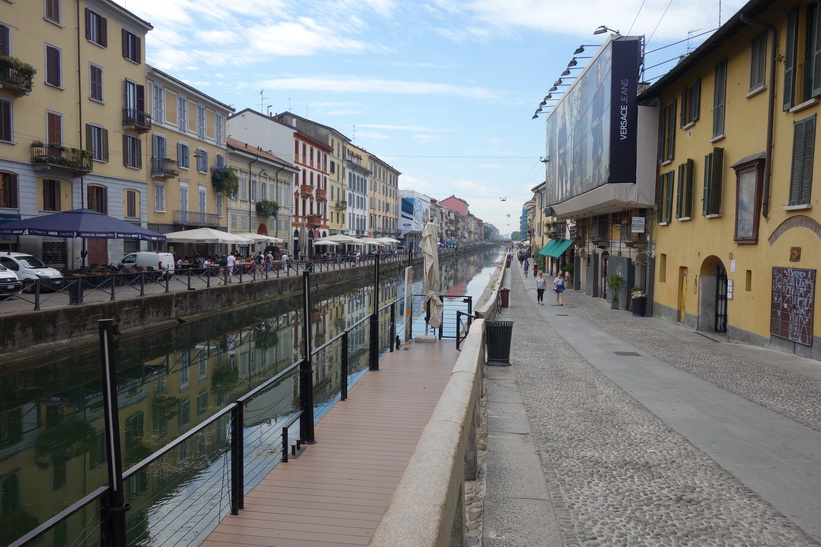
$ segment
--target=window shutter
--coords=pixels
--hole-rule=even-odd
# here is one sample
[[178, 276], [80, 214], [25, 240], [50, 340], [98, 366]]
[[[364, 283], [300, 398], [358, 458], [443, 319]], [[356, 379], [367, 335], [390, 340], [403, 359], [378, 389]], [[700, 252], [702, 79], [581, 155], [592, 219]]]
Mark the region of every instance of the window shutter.
[[100, 16], [100, 43], [103, 47], [107, 47], [107, 18]]
[[61, 85], [60, 72], [60, 51], [56, 48], [48, 45], [46, 49], [47, 71], [47, 82], [52, 85], [59, 87]]
[[694, 166], [694, 161], [691, 159], [687, 159], [685, 166], [685, 177], [680, 183], [684, 182], [685, 187], [684, 196], [684, 217], [691, 217], [693, 212], [693, 204]]
[[691, 121], [695, 121], [699, 119], [700, 103], [700, 95], [701, 79], [699, 79], [694, 83], [692, 102], [691, 117], [690, 115]]
[[673, 192], [675, 177], [675, 171], [671, 171], [666, 174], [667, 180], [666, 179], [665, 198], [666, 204], [665, 211], [665, 221], [670, 222], [672, 219], [672, 214]]
[[135, 138], [135, 167], [141, 170], [142, 166], [142, 157], [141, 146], [142, 140], [139, 138]]
[[800, 183], [801, 188], [800, 195], [800, 204], [809, 204], [812, 185], [813, 157], [815, 148], [814, 143], [815, 139], [816, 117], [812, 116], [805, 121], [804, 126], [804, 140], [802, 177]]
[[137, 64], [141, 63], [141, 39], [135, 35], [133, 36], [134, 44], [134, 60]]
[[123, 166], [129, 166], [129, 160], [130, 156], [129, 151], [129, 137], [127, 134], [123, 134], [122, 140], [123, 160]]
[[102, 129], [102, 137], [103, 143], [102, 158], [105, 162], [109, 160], [108, 132], [108, 129]]
[[87, 40], [91, 40], [92, 37], [91, 32], [92, 24], [92, 20], [91, 11], [87, 8], [85, 8], [85, 36]]
[[4, 25], [0, 25], [0, 55], [9, 56], [10, 54], [10, 28]]
[[86, 124], [85, 139], [85, 149], [93, 151], [96, 159], [98, 151], [93, 150], [93, 137], [92, 128], [90, 124]]
[[793, 106], [795, 77], [795, 64], [797, 43], [798, 9], [794, 7], [787, 15], [786, 44], [784, 58], [784, 79], [783, 102], [783, 110], [787, 111]]
[[676, 211], [676, 218], [682, 218], [683, 209], [684, 189], [684, 184], [685, 178], [684, 173], [685, 165], [681, 163], [678, 167], [678, 177], [679, 183], [677, 188]]
[[124, 58], [128, 59], [128, 32], [124, 27], [121, 31], [122, 41], [122, 54]]
[[145, 111], [145, 87], [142, 85], [136, 85], [136, 108], [140, 114]]
[[681, 94], [681, 99], [682, 107], [679, 118], [680, 127], [684, 127], [688, 122], [686, 111], [687, 99], [688, 90], [686, 88]]
[[821, 7], [816, 9], [816, 20], [814, 21], [815, 29], [815, 43], [813, 48], [814, 52], [812, 58], [812, 87], [811, 94], [813, 98], [821, 94]]
[[662, 174], [658, 177], [656, 193], [657, 191], [656, 202], [657, 216], [659, 222], [663, 222], [664, 187], [665, 176], [666, 175]]
[[[657, 163], [661, 164], [664, 160], [665, 129], [666, 109], [662, 109], [659, 118], [659, 123], [657, 143]], [[298, 151], [298, 143], [296, 146]], [[295, 156], [295, 162], [296, 160], [296, 154]]]
[[710, 214], [717, 214], [720, 212], [722, 192], [723, 174], [723, 148], [714, 148], [713, 154], [711, 178], [710, 201]]
[[675, 142], [675, 135], [676, 127], [674, 122], [676, 115], [676, 102], [674, 101], [670, 107], [670, 117], [668, 129], [669, 134], [668, 137], [668, 146], [666, 160], [673, 160], [674, 156]]
[[712, 165], [713, 157], [712, 153], [705, 155], [704, 176], [702, 207], [702, 215], [709, 215], [711, 197], [710, 197]]

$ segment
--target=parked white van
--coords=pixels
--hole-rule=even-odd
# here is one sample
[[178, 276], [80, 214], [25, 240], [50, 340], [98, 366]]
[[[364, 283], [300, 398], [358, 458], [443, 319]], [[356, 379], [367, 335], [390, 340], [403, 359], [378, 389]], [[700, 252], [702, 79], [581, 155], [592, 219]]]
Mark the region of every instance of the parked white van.
[[174, 274], [175, 260], [173, 254], [169, 253], [161, 252], [142, 251], [129, 254], [117, 261], [112, 262], [111, 266], [129, 269], [136, 268], [140, 268], [144, 269], [151, 268], [156, 271], [162, 271], [170, 274]]
[[49, 289], [56, 290], [63, 288], [65, 281], [63, 275], [59, 270], [50, 267], [40, 259], [27, 253], [15, 252], [2, 252], [0, 255], [0, 264], [13, 271], [23, 285], [23, 289], [27, 291], [32, 291], [35, 283], [39, 278], [43, 290]]
[[14, 271], [8, 269], [0, 263], [0, 300], [4, 300], [10, 295], [19, 295], [22, 289], [22, 284], [17, 277]]

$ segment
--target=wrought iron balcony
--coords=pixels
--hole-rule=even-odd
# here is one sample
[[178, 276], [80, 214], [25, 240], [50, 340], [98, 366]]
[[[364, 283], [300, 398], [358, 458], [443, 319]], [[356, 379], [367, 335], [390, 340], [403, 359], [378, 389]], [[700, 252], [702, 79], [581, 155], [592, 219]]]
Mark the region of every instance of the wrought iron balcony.
[[55, 170], [65, 171], [69, 172], [75, 176], [83, 175], [91, 172], [93, 168], [91, 152], [74, 148], [63, 147], [59, 145], [46, 145], [40, 142], [32, 144], [31, 148], [33, 169], [36, 171]]
[[0, 88], [5, 88], [10, 90], [17, 96], [27, 95], [32, 89], [33, 78], [35, 71], [31, 66], [13, 57], [5, 56], [0, 56]]
[[313, 195], [313, 190], [314, 190], [312, 186], [304, 184], [300, 184], [300, 194], [303, 196], [309, 196]]
[[327, 191], [325, 189], [317, 188], [316, 187], [315, 192], [317, 199], [323, 200], [326, 199], [327, 195]]
[[336, 204], [331, 207], [333, 210], [344, 210], [347, 206], [347, 201], [345, 200], [341, 200], [334, 203]]
[[171, 178], [179, 176], [178, 162], [167, 158], [156, 158], [155, 156], [152, 160], [152, 177], [159, 178]]
[[133, 108], [123, 108], [123, 125], [124, 129], [129, 129], [136, 130], [140, 132], [144, 132], [150, 130], [152, 123], [151, 116], [145, 112], [141, 110]]
[[181, 211], [177, 210], [173, 212], [174, 216], [173, 222], [178, 225], [205, 227], [219, 228], [221, 217], [215, 214], [190, 211]]
[[315, 227], [321, 226], [323, 223], [322, 217], [319, 215], [308, 215], [306, 218], [306, 222], [308, 226]]

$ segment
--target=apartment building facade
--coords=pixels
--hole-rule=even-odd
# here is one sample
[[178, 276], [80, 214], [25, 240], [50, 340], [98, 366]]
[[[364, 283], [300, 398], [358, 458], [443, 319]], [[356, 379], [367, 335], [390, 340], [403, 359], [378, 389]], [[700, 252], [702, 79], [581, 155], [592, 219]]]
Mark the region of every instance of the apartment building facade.
[[[109, 0], [84, 0], [77, 2], [50, 0], [37, 3], [5, 3], [0, 15], [0, 83], [0, 221], [24, 219], [72, 209], [87, 208], [146, 227], [149, 213], [148, 168], [141, 156], [152, 121], [145, 108], [145, 36], [153, 26]], [[85, 264], [104, 264], [140, 247], [138, 240], [96, 239], [81, 240], [28, 236], [0, 239], [0, 248], [29, 252], [57, 267], [73, 269]]]

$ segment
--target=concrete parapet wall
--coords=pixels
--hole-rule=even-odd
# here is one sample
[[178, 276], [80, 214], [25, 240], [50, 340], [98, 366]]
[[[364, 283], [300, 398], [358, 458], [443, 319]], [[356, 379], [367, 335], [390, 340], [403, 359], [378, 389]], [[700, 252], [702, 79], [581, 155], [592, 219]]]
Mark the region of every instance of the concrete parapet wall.
[[466, 544], [466, 533], [464, 509], [464, 481], [473, 479], [476, 471], [476, 452], [475, 447], [476, 429], [479, 424], [479, 406], [482, 393], [482, 381], [484, 360], [484, 319], [474, 321], [444, 392], [425, 429], [385, 513], [370, 542], [371, 546], [413, 547], [430, 546], [462, 546]]

